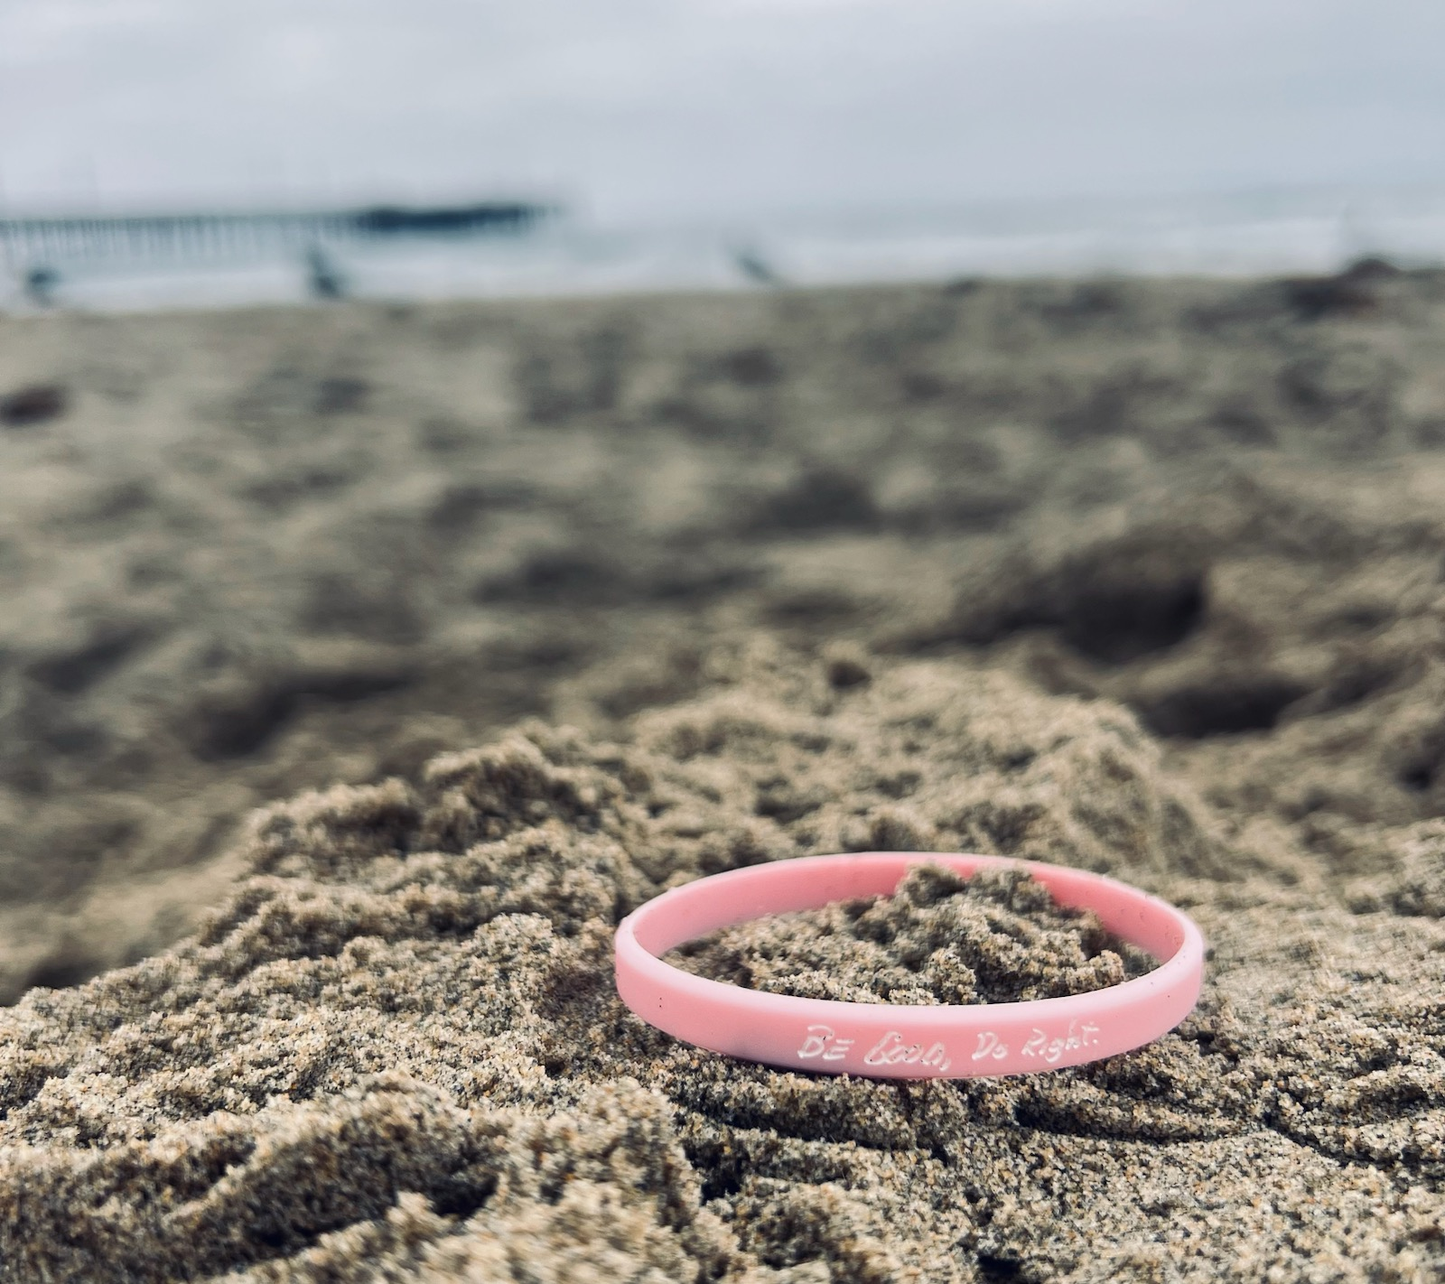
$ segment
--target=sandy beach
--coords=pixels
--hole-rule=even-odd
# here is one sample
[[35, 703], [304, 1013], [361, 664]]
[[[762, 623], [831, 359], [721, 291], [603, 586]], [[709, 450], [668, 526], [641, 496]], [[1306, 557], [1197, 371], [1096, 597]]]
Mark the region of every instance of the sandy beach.
[[[890, 288], [0, 320], [0, 1158], [0, 1280], [704, 1282], [1439, 1281], [1445, 1263], [1445, 273], [1367, 264], [1342, 277], [1261, 281], [964, 281]], [[621, 915], [679, 881], [789, 855], [870, 850], [991, 852], [1107, 872], [1187, 908], [1210, 942], [1202, 1002], [1180, 1028], [1140, 1051], [1072, 1070], [1002, 1079], [890, 1082], [784, 1073], [681, 1046], [628, 1014], [611, 987], [611, 935]], [[936, 1003], [1109, 982], [1129, 967], [1012, 900], [1034, 954], [971, 980], [838, 935], [837, 917], [738, 929], [688, 965], [764, 987]], [[958, 909], [961, 936], [986, 955], [1004, 928]]]

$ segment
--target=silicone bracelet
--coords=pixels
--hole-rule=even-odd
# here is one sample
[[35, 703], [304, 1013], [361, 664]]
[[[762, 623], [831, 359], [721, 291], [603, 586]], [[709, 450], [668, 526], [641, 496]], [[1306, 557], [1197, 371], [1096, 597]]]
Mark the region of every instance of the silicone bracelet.
[[[997, 1076], [1065, 1068], [1136, 1049], [1172, 1029], [1194, 1008], [1202, 985], [1204, 938], [1190, 918], [1162, 900], [1109, 878], [1061, 866], [982, 855], [878, 852], [790, 859], [730, 871], [671, 889], [625, 917], [615, 934], [616, 985], [623, 1002], [642, 1020], [693, 1045], [743, 1059], [796, 1070], [888, 1078]], [[981, 868], [1019, 867], [1045, 886], [1061, 907], [1093, 910], [1106, 930], [1153, 955], [1160, 965], [1148, 974], [1100, 991], [1034, 1001], [948, 1006], [869, 1004], [803, 998], [746, 989], [687, 973], [661, 961], [662, 954], [688, 941], [766, 915], [818, 908], [835, 901], [892, 894], [910, 868], [922, 864], [939, 865], [967, 877]]]

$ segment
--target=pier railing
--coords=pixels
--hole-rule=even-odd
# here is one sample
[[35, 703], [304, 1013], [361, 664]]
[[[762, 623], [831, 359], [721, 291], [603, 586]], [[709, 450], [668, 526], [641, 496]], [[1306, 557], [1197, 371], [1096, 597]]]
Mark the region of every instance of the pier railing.
[[114, 259], [182, 259], [188, 261], [216, 260], [344, 243], [413, 237], [450, 238], [524, 231], [558, 212], [554, 206], [525, 202], [495, 202], [465, 206], [420, 208], [385, 206], [330, 212], [175, 213], [150, 215], [0, 218], [0, 253], [14, 267], [58, 266], [79, 260]]

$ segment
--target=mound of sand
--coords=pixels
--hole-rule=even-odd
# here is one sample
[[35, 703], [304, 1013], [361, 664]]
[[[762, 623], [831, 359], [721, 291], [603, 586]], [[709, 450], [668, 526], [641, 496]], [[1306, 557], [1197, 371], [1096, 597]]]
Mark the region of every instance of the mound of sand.
[[[729, 659], [737, 680], [702, 698], [638, 716], [623, 744], [529, 723], [488, 747], [433, 759], [418, 780], [313, 792], [263, 814], [244, 848], [245, 875], [197, 934], [166, 953], [67, 991], [34, 991], [3, 1015], [4, 1105], [0, 1257], [13, 1277], [324, 1281], [379, 1279], [917, 1280], [1230, 1278], [1421, 1279], [1444, 1263], [1445, 1126], [1439, 918], [1372, 910], [1302, 886], [1296, 869], [1232, 845], [1119, 705], [1040, 695], [1016, 680], [953, 663], [809, 660], [762, 640]], [[965, 846], [1093, 866], [1130, 877], [1189, 905], [1214, 945], [1202, 1005], [1177, 1031], [1139, 1052], [1071, 1071], [992, 1081], [889, 1083], [787, 1074], [686, 1048], [627, 1014], [610, 984], [610, 935], [621, 915], [657, 890], [702, 873], [821, 848], [865, 849], [886, 838], [892, 846]], [[797, 976], [809, 972], [809, 927], [798, 925]], [[833, 951], [829, 963], [849, 985], [849, 954]], [[860, 954], [852, 982], [868, 984], [874, 962]], [[1019, 976], [1050, 956], [1043, 935]]]
[[890, 895], [859, 898], [804, 912], [778, 914], [685, 943], [668, 960], [684, 971], [761, 992], [854, 1003], [905, 1005], [1007, 1003], [1094, 992], [1149, 973], [1156, 963], [1148, 954], [1110, 935], [1093, 912], [1056, 907], [1047, 889], [1021, 867], [982, 870], [969, 880], [937, 866], [921, 865], [908, 872]]

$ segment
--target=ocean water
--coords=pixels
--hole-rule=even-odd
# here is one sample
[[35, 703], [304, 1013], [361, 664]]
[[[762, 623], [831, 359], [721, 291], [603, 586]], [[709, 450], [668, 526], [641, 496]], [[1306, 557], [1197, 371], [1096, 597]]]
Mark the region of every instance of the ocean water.
[[[322, 247], [348, 294], [365, 298], [409, 300], [745, 289], [773, 282], [802, 285], [941, 280], [966, 276], [1223, 275], [1327, 272], [1366, 254], [1381, 254], [1407, 267], [1445, 262], [1445, 193], [1445, 188], [1412, 191], [1237, 195], [1190, 199], [999, 204], [954, 210], [775, 216], [721, 223], [609, 225], [565, 215], [527, 234], [403, 239]], [[295, 246], [211, 260], [80, 257], [44, 263], [59, 275], [53, 298], [58, 306], [105, 311], [206, 308], [300, 301], [310, 296], [304, 256]], [[21, 286], [26, 272], [37, 265], [12, 251], [0, 272], [0, 310], [35, 311]]]

